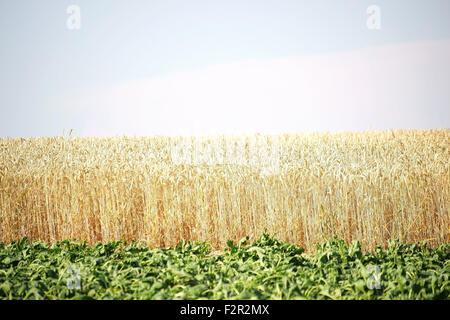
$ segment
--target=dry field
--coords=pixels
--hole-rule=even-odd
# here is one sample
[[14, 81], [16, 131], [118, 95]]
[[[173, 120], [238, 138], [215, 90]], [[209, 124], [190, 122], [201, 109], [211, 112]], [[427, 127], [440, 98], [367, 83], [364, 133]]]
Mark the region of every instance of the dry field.
[[280, 239], [299, 244], [309, 250], [314, 249], [316, 244], [334, 236], [348, 241], [359, 240], [366, 249], [372, 249], [377, 245], [386, 245], [388, 240], [397, 238], [407, 242], [427, 241], [432, 245], [448, 243], [450, 238], [450, 129], [423, 131], [414, 130], [332, 134], [266, 135], [238, 136], [186, 137], [43, 138], [23, 139], [0, 138], [0, 242], [8, 242], [26, 237], [49, 242], [66, 239], [86, 240], [91, 243], [119, 240], [141, 240], [151, 247], [175, 245], [182, 239], [209, 241], [215, 249], [221, 249], [229, 238], [236, 241], [248, 234], [253, 242], [266, 230]]

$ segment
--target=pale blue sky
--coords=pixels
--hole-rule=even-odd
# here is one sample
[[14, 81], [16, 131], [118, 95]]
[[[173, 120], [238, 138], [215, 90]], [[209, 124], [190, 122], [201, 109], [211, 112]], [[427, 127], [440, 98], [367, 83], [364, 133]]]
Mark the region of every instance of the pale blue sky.
[[[183, 1], [158, 0], [14, 1], [0, 0], [0, 136], [60, 136], [64, 130], [74, 129], [75, 135], [149, 134], [238, 132], [355, 130], [397, 128], [441, 128], [450, 126], [450, 63], [448, 58], [450, 39], [450, 0], [411, 1], [345, 1], [225, 0]], [[74, 4], [81, 8], [81, 30], [70, 30], [66, 27], [67, 7]], [[381, 10], [381, 30], [369, 30], [366, 25], [368, 5], [377, 4]]]

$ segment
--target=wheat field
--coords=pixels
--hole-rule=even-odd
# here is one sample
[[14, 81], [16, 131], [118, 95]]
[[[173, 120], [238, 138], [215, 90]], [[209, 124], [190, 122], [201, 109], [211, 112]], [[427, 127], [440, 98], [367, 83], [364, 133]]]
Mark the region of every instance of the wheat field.
[[350, 133], [332, 133], [235, 136], [231, 135], [196, 137], [136, 137], [88, 138], [63, 137], [18, 139], [0, 138], [0, 242], [9, 242], [23, 238], [52, 242], [65, 239], [86, 241], [91, 244], [115, 240], [139, 240], [152, 247], [163, 247], [177, 244], [181, 239], [207, 241], [216, 249], [223, 248], [229, 239], [238, 240], [247, 235], [253, 240], [259, 237], [265, 230], [280, 239], [301, 245], [308, 250], [314, 250], [315, 244], [336, 236], [346, 241], [359, 240], [366, 249], [370, 250], [393, 239], [409, 242], [427, 241], [431, 245], [446, 243], [450, 240], [450, 129], [437, 130], [399, 130]]

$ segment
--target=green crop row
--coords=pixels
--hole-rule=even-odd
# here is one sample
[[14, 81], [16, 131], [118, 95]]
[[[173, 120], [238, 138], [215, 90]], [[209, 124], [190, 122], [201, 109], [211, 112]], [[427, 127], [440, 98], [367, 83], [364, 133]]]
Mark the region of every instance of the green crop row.
[[0, 299], [450, 299], [450, 243], [436, 248], [427, 248], [426, 244], [406, 244], [391, 242], [387, 249], [378, 248], [372, 253], [362, 251], [360, 243], [354, 242], [348, 246], [345, 242], [337, 239], [331, 240], [318, 246], [314, 254], [305, 256], [301, 247], [277, 240], [265, 233], [260, 239], [249, 245], [246, 237], [237, 244], [228, 241], [229, 248], [223, 254], [211, 255], [208, 243], [184, 242], [175, 247], [162, 249], [150, 249], [137, 243], [113, 242], [91, 246], [82, 243], [63, 241], [50, 245], [25, 239], [7, 245], [0, 243]]

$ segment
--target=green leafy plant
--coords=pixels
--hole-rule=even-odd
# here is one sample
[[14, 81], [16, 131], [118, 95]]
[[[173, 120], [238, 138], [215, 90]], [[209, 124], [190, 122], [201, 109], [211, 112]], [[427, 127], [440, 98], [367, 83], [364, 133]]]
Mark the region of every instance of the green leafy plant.
[[83, 243], [63, 241], [50, 245], [25, 239], [8, 244], [0, 244], [0, 299], [450, 299], [450, 245], [446, 244], [435, 248], [427, 248], [426, 244], [406, 244], [392, 241], [386, 250], [379, 247], [372, 253], [362, 251], [360, 243], [354, 242], [349, 245], [342, 240], [333, 239], [318, 245], [315, 254], [304, 256], [304, 248], [285, 242], [281, 242], [265, 232], [257, 241], [249, 244], [247, 236], [237, 243], [228, 242], [229, 249], [221, 254], [210, 254], [210, 245], [204, 242], [181, 242], [175, 247], [156, 249], [150, 249], [136, 242], [129, 243], [118, 241], [90, 246]]

